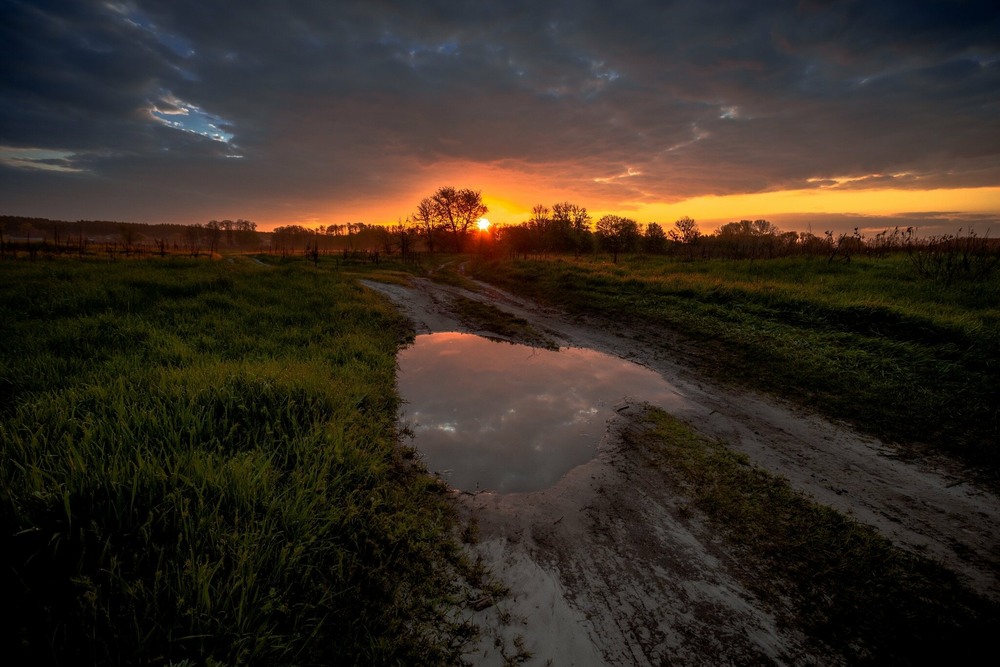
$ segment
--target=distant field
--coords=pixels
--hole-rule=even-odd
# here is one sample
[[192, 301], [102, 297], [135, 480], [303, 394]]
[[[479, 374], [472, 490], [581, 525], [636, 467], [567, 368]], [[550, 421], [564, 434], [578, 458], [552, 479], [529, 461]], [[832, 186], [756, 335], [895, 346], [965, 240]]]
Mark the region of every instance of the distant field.
[[667, 258], [639, 257], [614, 263], [593, 258], [560, 258], [472, 263], [470, 274], [515, 292], [583, 314], [648, 325], [681, 333], [696, 351], [698, 366], [718, 377], [782, 396], [889, 440], [947, 454], [996, 480], [1000, 475], [1000, 284], [997, 271], [987, 280], [956, 280], [948, 284], [916, 274], [904, 255], [880, 259], [858, 258], [849, 263], [806, 257], [753, 261], [719, 260], [683, 261]]
[[299, 261], [263, 266], [251, 260], [217, 261], [168, 259], [136, 261], [0, 261], [0, 551], [4, 604], [14, 617], [3, 630], [5, 654], [19, 664], [216, 661], [228, 664], [379, 664], [447, 661], [455, 629], [442, 616], [460, 564], [439, 482], [414, 470], [397, 444], [396, 345], [410, 334], [404, 321], [388, 306], [337, 271]]

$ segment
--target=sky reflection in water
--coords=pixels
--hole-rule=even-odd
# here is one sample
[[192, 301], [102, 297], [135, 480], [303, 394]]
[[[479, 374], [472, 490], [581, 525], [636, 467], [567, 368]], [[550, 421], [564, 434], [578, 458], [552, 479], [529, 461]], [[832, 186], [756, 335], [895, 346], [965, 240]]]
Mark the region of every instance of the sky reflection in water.
[[417, 336], [414, 344], [399, 353], [399, 390], [405, 402], [402, 421], [415, 431], [414, 443], [430, 470], [440, 473], [452, 487], [472, 491], [484, 489], [505, 493], [533, 491], [550, 486], [572, 468], [592, 458], [615, 404], [627, 396], [665, 405], [677, 394], [659, 375], [643, 367], [589, 349], [569, 348], [557, 352], [500, 342], [469, 334], [440, 333]]

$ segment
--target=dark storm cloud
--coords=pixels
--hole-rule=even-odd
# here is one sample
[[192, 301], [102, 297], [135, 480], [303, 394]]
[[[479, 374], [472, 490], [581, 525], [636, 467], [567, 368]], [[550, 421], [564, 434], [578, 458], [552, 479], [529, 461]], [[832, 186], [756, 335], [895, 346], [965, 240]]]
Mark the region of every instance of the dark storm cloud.
[[442, 161], [466, 160], [535, 171], [588, 199], [638, 202], [796, 187], [937, 187], [996, 185], [1000, 182], [1000, 17], [994, 2], [454, 2], [223, 2], [175, 0], [19, 2], [3, 1], [0, 34], [0, 164], [4, 202], [20, 206], [65, 192], [137, 202], [131, 212], [179, 205], [178, 192], [189, 209], [243, 201], [246, 207], [385, 197], [404, 192], [413, 174]]

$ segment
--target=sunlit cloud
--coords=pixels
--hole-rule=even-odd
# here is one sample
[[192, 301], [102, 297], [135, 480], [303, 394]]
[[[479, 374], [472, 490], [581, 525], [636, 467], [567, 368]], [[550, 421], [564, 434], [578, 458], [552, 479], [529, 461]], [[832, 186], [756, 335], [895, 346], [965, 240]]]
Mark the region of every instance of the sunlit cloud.
[[719, 118], [724, 119], [737, 119], [741, 117], [740, 110], [738, 106], [732, 105], [734, 106], [722, 106], [720, 109]]
[[74, 165], [75, 153], [71, 151], [39, 148], [28, 148], [4, 146], [0, 146], [0, 164], [17, 169], [33, 170], [57, 172], [79, 172], [84, 171]]
[[626, 171], [622, 173], [609, 177], [596, 177], [592, 180], [597, 183], [613, 183], [625, 179], [643, 175], [640, 170], [628, 167]]
[[699, 128], [697, 124], [692, 124], [690, 130], [691, 138], [671, 145], [662, 150], [665, 153], [671, 153], [693, 145], [700, 141], [707, 139], [711, 136], [710, 133]]
[[168, 92], [149, 108], [150, 116], [158, 122], [168, 127], [204, 137], [219, 142], [229, 144], [235, 135], [224, 128], [230, 124], [219, 116], [204, 111], [196, 105], [180, 100]]

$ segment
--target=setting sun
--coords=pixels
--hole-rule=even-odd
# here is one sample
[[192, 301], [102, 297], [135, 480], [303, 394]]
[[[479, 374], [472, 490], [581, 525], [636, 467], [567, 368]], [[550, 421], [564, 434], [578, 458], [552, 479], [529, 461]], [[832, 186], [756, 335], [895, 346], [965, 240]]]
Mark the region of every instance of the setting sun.
[[487, 218], [483, 217], [478, 219], [477, 224], [480, 231], [486, 231], [490, 226], [490, 222]]

